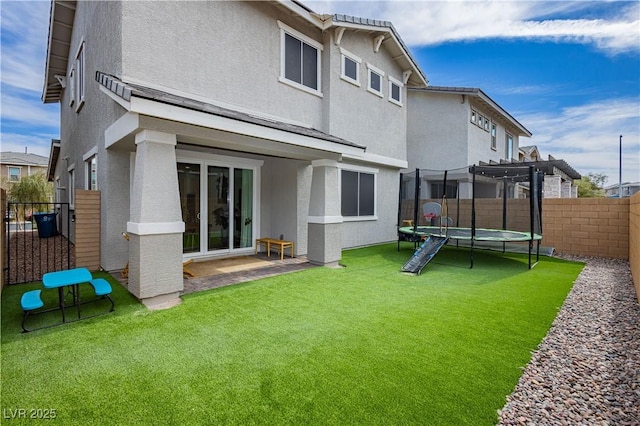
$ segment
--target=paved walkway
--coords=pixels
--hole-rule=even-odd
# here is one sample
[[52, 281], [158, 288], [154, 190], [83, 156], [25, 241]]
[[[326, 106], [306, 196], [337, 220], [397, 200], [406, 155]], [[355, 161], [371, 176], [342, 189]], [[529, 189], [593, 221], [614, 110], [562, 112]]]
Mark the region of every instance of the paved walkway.
[[268, 257], [264, 254], [258, 254], [252, 257], [269, 262], [268, 266], [240, 271], [187, 279], [184, 279], [184, 289], [183, 294], [191, 293], [225, 286], [293, 272], [307, 269], [317, 266], [308, 262], [307, 256], [302, 256], [294, 258], [285, 258], [282, 260], [274, 256]]

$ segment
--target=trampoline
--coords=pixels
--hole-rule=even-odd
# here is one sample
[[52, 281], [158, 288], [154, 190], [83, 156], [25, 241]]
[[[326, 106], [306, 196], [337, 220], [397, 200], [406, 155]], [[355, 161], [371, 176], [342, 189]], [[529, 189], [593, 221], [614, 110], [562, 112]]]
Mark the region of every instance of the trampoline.
[[[400, 175], [398, 211], [398, 251], [401, 241], [413, 242], [415, 246], [431, 237], [442, 238], [468, 242], [470, 249], [470, 267], [473, 268], [474, 259], [473, 252], [476, 241], [491, 246], [495, 243], [501, 243], [503, 253], [507, 243], [528, 243], [528, 264], [529, 270], [538, 262], [542, 237], [542, 191], [543, 173], [532, 166], [515, 163], [503, 164], [485, 164], [462, 169], [437, 171], [417, 169], [413, 172]], [[516, 186], [527, 189], [528, 197], [516, 197]], [[488, 203], [487, 199], [502, 199], [501, 216], [498, 203]], [[434, 251], [430, 257], [422, 256], [421, 260], [428, 262], [438, 251]], [[481, 206], [482, 211], [477, 213], [476, 205]], [[416, 250], [414, 257], [418, 256], [420, 250]]]
[[[418, 226], [417, 228], [411, 227], [403, 227], [399, 228], [399, 232], [408, 235], [418, 235], [422, 237], [431, 236], [447, 237], [451, 239], [471, 241], [473, 231], [471, 228], [451, 227], [425, 226]], [[473, 238], [476, 241], [509, 242], [527, 242], [533, 240], [542, 240], [542, 235], [534, 233], [532, 238], [530, 233], [511, 230], [488, 229], [480, 228], [476, 228]]]

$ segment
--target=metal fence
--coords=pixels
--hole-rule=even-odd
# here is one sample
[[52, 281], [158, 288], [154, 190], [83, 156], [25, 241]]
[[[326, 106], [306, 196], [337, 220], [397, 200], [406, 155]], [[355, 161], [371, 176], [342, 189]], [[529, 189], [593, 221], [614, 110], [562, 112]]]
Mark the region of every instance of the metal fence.
[[6, 229], [7, 258], [6, 283], [15, 284], [42, 280], [42, 274], [71, 268], [74, 263], [73, 246], [68, 238], [64, 235], [70, 228], [71, 217], [68, 203], [13, 203], [9, 202], [5, 213], [4, 222]]

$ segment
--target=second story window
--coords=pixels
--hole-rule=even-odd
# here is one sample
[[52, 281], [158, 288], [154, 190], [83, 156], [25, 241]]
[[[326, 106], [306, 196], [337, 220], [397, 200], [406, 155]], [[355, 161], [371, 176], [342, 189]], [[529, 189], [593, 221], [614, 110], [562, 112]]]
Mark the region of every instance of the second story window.
[[399, 81], [389, 76], [389, 101], [398, 105], [402, 107], [402, 90], [403, 84]]
[[509, 134], [506, 134], [506, 138], [505, 142], [506, 146], [505, 147], [505, 159], [510, 161], [513, 155], [513, 136]]
[[19, 167], [8, 167], [9, 179], [10, 182], [17, 182], [20, 180], [21, 170]]
[[341, 78], [346, 81], [355, 85], [360, 86], [359, 74], [360, 68], [361, 59], [342, 48], [340, 50], [342, 55]]
[[491, 126], [491, 148], [492, 150], [496, 150], [497, 148], [497, 127], [495, 123], [492, 123]]
[[385, 73], [377, 68], [367, 63], [368, 73], [368, 85], [367, 89], [368, 91], [377, 95], [383, 98], [382, 87], [382, 83]]
[[320, 60], [321, 44], [294, 30], [282, 22], [278, 22], [281, 32], [281, 70], [280, 81], [294, 86], [301, 89], [315, 94], [320, 95], [320, 71], [321, 67]]
[[85, 99], [85, 93], [84, 89], [85, 81], [85, 63], [84, 46], [84, 42], [82, 42], [79, 47], [78, 51], [76, 55], [75, 68], [75, 74], [73, 78], [75, 78], [75, 106], [77, 112], [84, 103]]

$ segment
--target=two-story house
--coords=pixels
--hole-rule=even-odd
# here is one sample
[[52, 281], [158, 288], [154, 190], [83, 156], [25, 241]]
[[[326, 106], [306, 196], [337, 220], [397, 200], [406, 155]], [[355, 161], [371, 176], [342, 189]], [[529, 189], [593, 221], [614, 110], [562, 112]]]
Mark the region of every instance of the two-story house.
[[[421, 198], [437, 198], [442, 196], [442, 191], [446, 191], [449, 197], [471, 198], [472, 190], [472, 179], [467, 167], [474, 164], [518, 161], [520, 137], [531, 137], [531, 133], [509, 113], [478, 88], [430, 86], [426, 88], [410, 88], [408, 92], [408, 113], [407, 149], [411, 154], [408, 160], [410, 170], [417, 168], [431, 170], [437, 178], [429, 178], [429, 173], [424, 173], [424, 181], [421, 185]], [[491, 198], [499, 196], [502, 186], [493, 182], [476, 182], [476, 197], [486, 197]], [[440, 171], [450, 170], [447, 187], [443, 190]], [[516, 188], [513, 184], [510, 189], [514, 195]]]
[[[177, 302], [182, 288], [182, 261], [253, 253], [256, 237], [281, 237], [295, 242], [296, 253], [317, 264], [334, 265], [341, 259], [341, 249], [395, 239], [397, 183], [399, 171], [407, 167], [407, 89], [427, 87], [426, 78], [391, 23], [339, 15], [318, 15], [297, 1], [249, 2], [101, 2], [53, 0], [43, 102], [61, 102], [61, 143], [52, 145], [52, 157], [57, 159], [49, 173], [61, 197], [73, 202], [73, 189], [99, 189], [102, 195], [101, 264], [107, 270], [119, 270], [129, 261], [129, 290], [148, 305]], [[125, 230], [130, 236], [128, 243], [120, 235]]]
[[33, 175], [39, 173], [46, 173], [48, 164], [48, 158], [43, 156], [27, 152], [26, 148], [24, 153], [18, 152], [0, 152], [0, 175], [9, 185], [20, 181], [23, 177]]

